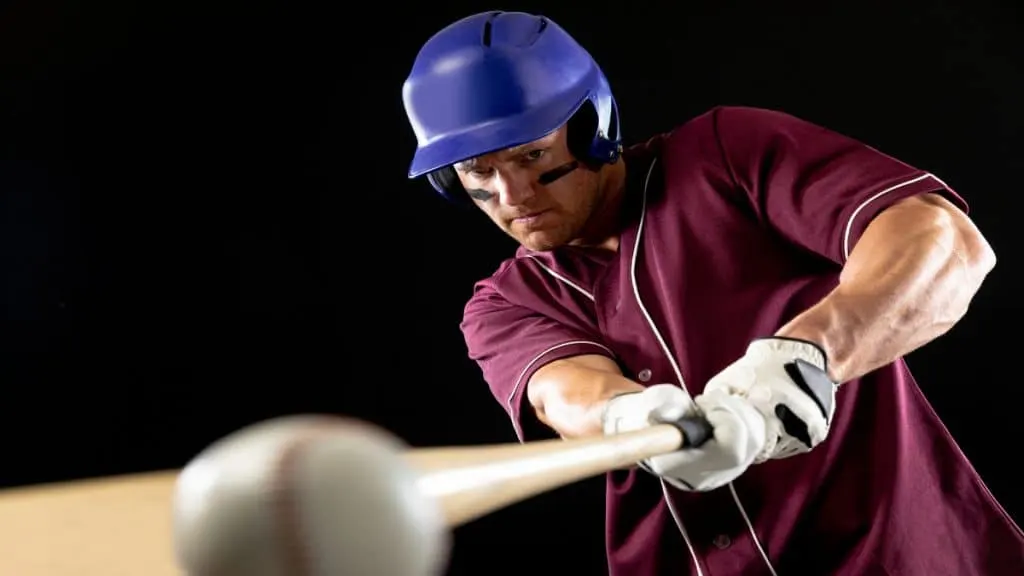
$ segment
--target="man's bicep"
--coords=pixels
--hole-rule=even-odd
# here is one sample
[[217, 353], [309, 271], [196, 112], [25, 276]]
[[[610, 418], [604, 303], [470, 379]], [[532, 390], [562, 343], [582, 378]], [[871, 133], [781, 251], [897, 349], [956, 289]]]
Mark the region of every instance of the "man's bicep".
[[574, 361], [595, 362], [590, 357], [603, 357], [614, 365], [612, 352], [590, 328], [568, 317], [559, 319], [543, 314], [524, 306], [511, 303], [492, 289], [486, 288], [477, 292], [466, 306], [462, 327], [470, 358], [477, 363], [492, 393], [508, 414], [518, 437], [523, 441], [549, 436], [551, 432], [537, 422], [530, 409], [523, 410], [529, 381], [537, 371], [557, 361], [572, 357]]
[[965, 201], [936, 176], [911, 166], [847, 136], [780, 112], [745, 108], [721, 108], [716, 113], [715, 128], [723, 153], [723, 160], [736, 186], [745, 192], [759, 218], [786, 240], [843, 265], [867, 225], [882, 211], [905, 198], [925, 193], [940, 194], [963, 211], [968, 210]]

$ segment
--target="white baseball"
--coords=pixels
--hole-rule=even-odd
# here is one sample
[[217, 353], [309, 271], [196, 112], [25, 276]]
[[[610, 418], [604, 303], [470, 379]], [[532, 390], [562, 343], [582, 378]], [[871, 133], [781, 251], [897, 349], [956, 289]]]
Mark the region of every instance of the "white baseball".
[[334, 416], [293, 416], [271, 420], [242, 429], [211, 445], [184, 468], [177, 482], [174, 505], [174, 544], [179, 563], [188, 576], [440, 576], [447, 566], [451, 538], [438, 505], [418, 493], [415, 474], [400, 457], [406, 445], [392, 435], [370, 424]]

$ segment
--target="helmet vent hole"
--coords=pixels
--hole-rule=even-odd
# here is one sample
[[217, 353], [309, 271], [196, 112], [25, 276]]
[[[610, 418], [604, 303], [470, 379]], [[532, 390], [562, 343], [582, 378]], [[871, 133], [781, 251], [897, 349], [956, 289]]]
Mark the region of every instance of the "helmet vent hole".
[[487, 21], [484, 26], [483, 33], [483, 46], [490, 47], [491, 43], [492, 27], [492, 23], [489, 21]]
[[490, 17], [485, 22], [483, 32], [482, 42], [485, 47], [490, 47], [492, 40], [492, 32], [493, 20], [502, 14], [502, 11], [497, 11], [490, 14]]
[[539, 22], [539, 25], [533, 39], [529, 44], [533, 44], [540, 36], [546, 28], [548, 24], [547, 19], [541, 18]]

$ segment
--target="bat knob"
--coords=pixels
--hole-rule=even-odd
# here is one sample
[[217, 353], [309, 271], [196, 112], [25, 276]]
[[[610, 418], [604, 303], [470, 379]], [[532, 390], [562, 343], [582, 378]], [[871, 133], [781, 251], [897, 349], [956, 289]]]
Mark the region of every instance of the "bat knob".
[[259, 423], [230, 435], [208, 447], [184, 468], [177, 481], [173, 502], [175, 550], [181, 568], [191, 576], [334, 576], [342, 574], [384, 576], [439, 576], [446, 567], [450, 550], [450, 536], [439, 506], [418, 492], [415, 473], [403, 461], [404, 443], [383, 430], [359, 421], [327, 416], [292, 416]]
[[674, 423], [683, 433], [684, 439], [683, 448], [696, 448], [701, 446], [713, 436], [713, 428], [709, 421], [702, 417], [685, 417]]

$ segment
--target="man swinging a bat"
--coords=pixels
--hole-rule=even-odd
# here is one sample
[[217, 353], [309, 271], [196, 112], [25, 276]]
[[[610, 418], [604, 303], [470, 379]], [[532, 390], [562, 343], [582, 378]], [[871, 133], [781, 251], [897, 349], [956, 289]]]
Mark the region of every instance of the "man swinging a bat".
[[946, 332], [966, 313], [972, 298], [996, 261], [991, 248], [966, 215], [966, 202], [938, 178], [841, 135], [780, 112], [740, 107], [718, 107], [644, 143], [623, 149], [617, 107], [606, 78], [589, 54], [553, 20], [526, 13], [490, 12], [466, 17], [435, 34], [420, 51], [403, 91], [406, 112], [419, 143], [408, 175], [423, 176], [446, 198], [481, 211], [522, 246], [489, 277], [476, 285], [462, 324], [468, 349], [523, 442], [555, 432], [565, 438], [621, 432], [701, 414], [713, 426], [713, 437], [699, 448], [681, 450], [608, 475], [606, 546], [611, 576], [723, 575], [994, 576], [1024, 573], [1024, 535], [993, 498], [922, 395], [901, 358]]

